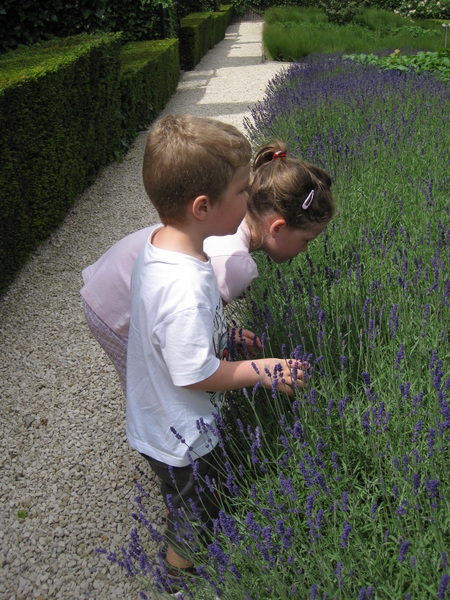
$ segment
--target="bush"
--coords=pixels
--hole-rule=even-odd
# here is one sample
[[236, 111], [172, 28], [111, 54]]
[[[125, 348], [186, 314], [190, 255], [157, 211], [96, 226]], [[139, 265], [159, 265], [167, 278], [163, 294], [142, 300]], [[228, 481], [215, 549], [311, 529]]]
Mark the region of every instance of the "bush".
[[147, 125], [157, 116], [177, 87], [180, 71], [179, 64], [178, 39], [167, 40], [136, 42], [131, 42], [123, 46], [121, 54], [120, 90], [123, 138], [122, 136], [122, 147], [127, 148], [134, 139], [138, 130], [143, 128]]
[[[156, 39], [160, 39], [160, 25], [159, 6], [160, 0], [108, 0], [106, 11], [107, 15], [107, 28], [112, 31], [119, 31], [123, 32], [123, 41], [134, 41]], [[171, 21], [170, 26], [169, 37], [173, 36], [173, 24]], [[163, 5], [167, 7], [169, 2], [164, 0]]]
[[231, 22], [234, 8], [230, 5], [224, 5], [219, 12], [192, 13], [180, 21], [180, 28], [179, 35], [181, 50], [182, 65], [184, 69], [189, 70], [194, 68], [205, 54], [211, 48], [225, 36], [226, 29]]
[[318, 0], [318, 5], [326, 14], [330, 22], [339, 25], [344, 25], [351, 22], [361, 9], [361, 2], [357, 0]]
[[432, 19], [430, 18], [439, 19], [450, 19], [450, 0], [399, 0], [397, 8], [398, 12], [404, 16], [414, 19]]
[[19, 45], [30, 44], [40, 41], [47, 40], [53, 37], [64, 37], [86, 32], [93, 32], [104, 26], [104, 0], [3, 0], [2, 7], [0, 11], [0, 52], [15, 48]]
[[119, 81], [120, 55], [120, 34], [86, 34], [10, 52], [0, 58], [0, 210], [0, 290], [3, 291], [34, 248], [61, 222], [68, 208], [101, 167], [111, 161], [120, 143]]

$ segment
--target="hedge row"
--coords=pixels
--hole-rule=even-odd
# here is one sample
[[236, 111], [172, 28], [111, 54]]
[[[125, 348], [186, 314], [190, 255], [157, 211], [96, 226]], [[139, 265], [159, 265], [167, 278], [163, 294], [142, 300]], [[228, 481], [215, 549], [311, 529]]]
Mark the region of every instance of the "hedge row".
[[0, 58], [0, 291], [4, 291], [32, 251], [62, 220], [73, 201], [94, 178], [99, 169], [121, 153], [124, 145], [133, 138], [138, 128], [148, 124], [166, 102], [176, 88], [179, 76], [178, 39], [121, 45], [120, 34], [83, 35], [49, 42], [11, 52]]
[[193, 69], [210, 48], [214, 47], [217, 42], [224, 38], [225, 32], [233, 17], [233, 5], [225, 5], [221, 7], [220, 12], [193, 13], [182, 19], [180, 23], [179, 39], [182, 50], [182, 59], [183, 67], [187, 70]]
[[123, 132], [122, 145], [126, 147], [134, 140], [137, 131], [143, 128], [151, 122], [163, 108], [177, 87], [180, 74], [178, 40], [174, 39], [157, 41], [130, 42], [122, 48], [121, 58], [120, 87], [122, 128]]

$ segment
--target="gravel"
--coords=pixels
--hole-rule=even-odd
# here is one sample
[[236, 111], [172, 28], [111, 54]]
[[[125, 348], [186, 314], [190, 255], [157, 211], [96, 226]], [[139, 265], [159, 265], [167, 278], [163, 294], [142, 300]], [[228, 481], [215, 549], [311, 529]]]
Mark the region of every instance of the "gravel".
[[[115, 370], [89, 331], [84, 319], [80, 294], [82, 269], [93, 262], [113, 243], [134, 230], [158, 221], [157, 215], [147, 199], [141, 180], [141, 165], [146, 134], [142, 132], [122, 162], [117, 162], [104, 169], [93, 184], [77, 199], [60, 228], [36, 250], [0, 303], [0, 340], [2, 351], [0, 367], [1, 450], [0, 527], [0, 599], [9, 600], [42, 599], [137, 598], [141, 585], [94, 551], [98, 546], [118, 551], [128, 544], [128, 534], [132, 528], [137, 466], [151, 476], [145, 461], [127, 445], [125, 430], [125, 402]], [[248, 106], [263, 97], [266, 84], [282, 67], [279, 63], [262, 62], [261, 23], [240, 23], [229, 26], [225, 39], [206, 55], [194, 71], [183, 73], [177, 91], [162, 113], [188, 112], [195, 115], [212, 116], [235, 125], [243, 131], [242, 118], [249, 115]], [[155, 484], [150, 483], [148, 502], [160, 520], [163, 504]]]

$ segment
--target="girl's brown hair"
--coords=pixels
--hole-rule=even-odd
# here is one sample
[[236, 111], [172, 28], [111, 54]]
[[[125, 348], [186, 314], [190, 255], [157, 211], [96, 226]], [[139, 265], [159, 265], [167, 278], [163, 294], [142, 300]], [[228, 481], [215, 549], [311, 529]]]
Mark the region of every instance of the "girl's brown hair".
[[[276, 153], [287, 154], [286, 144], [278, 140], [273, 140], [264, 145], [257, 154], [253, 163], [253, 171], [250, 178], [249, 187], [248, 209], [246, 218], [249, 222], [249, 226], [261, 234], [259, 224], [263, 216], [272, 213], [281, 215], [289, 228], [308, 229], [313, 223], [328, 222], [335, 213], [335, 203], [330, 189], [332, 182], [331, 176], [325, 171], [320, 168], [298, 159], [286, 156], [274, 157]], [[301, 207], [312, 190], [314, 190], [314, 197], [310, 205], [305, 209]]]

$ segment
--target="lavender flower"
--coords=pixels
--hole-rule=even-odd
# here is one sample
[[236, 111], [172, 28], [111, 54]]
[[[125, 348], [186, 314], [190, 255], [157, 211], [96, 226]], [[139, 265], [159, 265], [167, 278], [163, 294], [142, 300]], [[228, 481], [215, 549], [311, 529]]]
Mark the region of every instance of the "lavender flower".
[[438, 590], [437, 596], [438, 600], [444, 600], [449, 582], [450, 578], [448, 574], [444, 574], [441, 579]]
[[371, 519], [374, 520], [376, 515], [375, 515], [377, 508], [377, 503], [374, 503], [371, 508]]
[[402, 544], [401, 545], [398, 560], [400, 562], [404, 562], [407, 554], [410, 543], [408, 540], [403, 540]]
[[347, 512], [348, 508], [348, 492], [344, 491], [342, 495], [342, 510], [343, 512]]
[[342, 534], [341, 535], [341, 545], [343, 548], [347, 548], [348, 544], [348, 538], [352, 528], [350, 524], [346, 521], [344, 523], [344, 529]]

